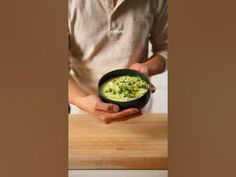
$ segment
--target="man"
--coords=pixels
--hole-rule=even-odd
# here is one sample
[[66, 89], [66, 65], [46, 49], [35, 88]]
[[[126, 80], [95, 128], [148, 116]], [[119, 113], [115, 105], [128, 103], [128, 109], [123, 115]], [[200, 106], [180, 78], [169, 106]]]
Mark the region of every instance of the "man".
[[[140, 115], [140, 110], [133, 108], [119, 111], [119, 106], [102, 102], [96, 95], [98, 80], [106, 73], [115, 69], [128, 68], [136, 70], [149, 76], [152, 76], [164, 72], [167, 66], [167, 62], [168, 54], [167, 50], [168, 46], [167, 26], [167, 4], [166, 0], [69, 0], [69, 44], [70, 56], [69, 60], [70, 72], [68, 83], [69, 89], [69, 102], [84, 111], [108, 123], [115, 121], [125, 120]], [[153, 56], [148, 59], [148, 42], [150, 41], [152, 45]]]

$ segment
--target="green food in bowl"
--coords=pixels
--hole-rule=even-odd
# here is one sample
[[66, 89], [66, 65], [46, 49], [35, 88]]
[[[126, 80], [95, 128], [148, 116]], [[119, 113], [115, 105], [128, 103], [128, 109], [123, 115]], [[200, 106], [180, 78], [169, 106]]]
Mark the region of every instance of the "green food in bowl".
[[131, 101], [136, 99], [144, 95], [149, 89], [149, 84], [141, 78], [136, 76], [117, 76], [119, 77], [115, 77], [108, 80], [104, 83], [102, 85], [100, 88], [100, 90], [104, 96], [108, 98], [109, 99], [116, 101]]

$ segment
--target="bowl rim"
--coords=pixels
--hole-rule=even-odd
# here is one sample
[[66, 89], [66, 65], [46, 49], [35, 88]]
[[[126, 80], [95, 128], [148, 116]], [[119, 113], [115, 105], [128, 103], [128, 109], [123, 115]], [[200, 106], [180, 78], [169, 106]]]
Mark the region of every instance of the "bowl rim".
[[[98, 92], [99, 96], [103, 97], [103, 98], [112, 102], [115, 102], [119, 104], [130, 103], [135, 102], [139, 99], [146, 95], [147, 94], [151, 93], [151, 83], [149, 77], [142, 73], [135, 70], [129, 69], [116, 69], [118, 70], [114, 70], [109, 72], [105, 74], [99, 79], [98, 86]], [[118, 101], [107, 98], [101, 91], [100, 88], [103, 83], [107, 81], [106, 79], [105, 81], [101, 83], [101, 80], [105, 77], [109, 75], [114, 72], [119, 72], [121, 71], [127, 71], [132, 72], [138, 75], [141, 75], [146, 79], [145, 82], [147, 82], [149, 86], [149, 88], [144, 94], [140, 96], [135, 99], [128, 101]], [[124, 75], [119, 75], [122, 76], [126, 76]], [[118, 77], [120, 76], [115, 76]], [[113, 77], [109, 78], [110, 79]], [[141, 76], [137, 76], [139, 77]]]

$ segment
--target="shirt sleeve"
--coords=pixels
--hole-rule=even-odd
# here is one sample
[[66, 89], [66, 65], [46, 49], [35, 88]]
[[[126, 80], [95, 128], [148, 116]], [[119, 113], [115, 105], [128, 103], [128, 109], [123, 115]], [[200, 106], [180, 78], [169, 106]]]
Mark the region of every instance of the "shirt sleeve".
[[167, 0], [158, 0], [160, 1], [155, 0], [155, 2], [158, 2], [154, 10], [154, 17], [153, 26], [150, 35], [150, 41], [152, 45], [152, 50], [154, 55], [159, 55], [163, 57], [165, 61], [165, 70], [167, 70], [168, 51], [168, 11], [167, 13], [168, 5]]

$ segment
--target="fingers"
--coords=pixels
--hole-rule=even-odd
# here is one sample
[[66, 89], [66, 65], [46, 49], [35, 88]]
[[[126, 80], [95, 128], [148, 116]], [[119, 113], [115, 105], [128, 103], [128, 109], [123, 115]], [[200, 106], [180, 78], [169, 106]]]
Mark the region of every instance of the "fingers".
[[[129, 69], [135, 70], [139, 72], [144, 74], [144, 75], [148, 76], [148, 70], [146, 66], [142, 64], [138, 63], [136, 63], [132, 65]], [[150, 88], [152, 93], [154, 93], [156, 90], [155, 86], [154, 86], [152, 83]]]
[[112, 121], [111, 122], [107, 122], [110, 123], [115, 122], [126, 121], [130, 119], [131, 119], [144, 115], [140, 112], [137, 113], [123, 118], [110, 120]]
[[154, 93], [156, 90], [156, 88], [152, 83], [150, 89], [151, 89], [151, 93]]
[[136, 117], [135, 114], [139, 115], [137, 114], [140, 113], [140, 110], [136, 108], [129, 108], [131, 109], [127, 109], [116, 113], [111, 113], [101, 114], [101, 116], [99, 118], [103, 120], [106, 123], [110, 123], [116, 121], [126, 120], [132, 118]]
[[118, 112], [119, 110], [119, 106], [118, 106], [114, 104], [106, 103], [98, 101], [97, 100], [95, 107], [96, 111], [97, 110], [108, 112]]
[[135, 64], [131, 65], [129, 69], [135, 70], [139, 72], [144, 74], [144, 75], [148, 76], [148, 71], [147, 67], [143, 64], [139, 63], [133, 63]]
[[122, 118], [135, 114], [139, 112], [139, 109], [135, 108], [128, 108], [130, 109], [126, 109], [122, 111], [112, 114], [112, 116], [108, 119], [117, 119]]

